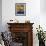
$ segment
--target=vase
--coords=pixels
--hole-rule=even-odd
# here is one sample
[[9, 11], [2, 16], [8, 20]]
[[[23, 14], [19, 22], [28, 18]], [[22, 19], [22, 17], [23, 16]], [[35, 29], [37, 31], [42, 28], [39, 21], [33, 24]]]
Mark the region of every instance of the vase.
[[41, 40], [39, 40], [39, 46], [45, 46], [45, 41]]

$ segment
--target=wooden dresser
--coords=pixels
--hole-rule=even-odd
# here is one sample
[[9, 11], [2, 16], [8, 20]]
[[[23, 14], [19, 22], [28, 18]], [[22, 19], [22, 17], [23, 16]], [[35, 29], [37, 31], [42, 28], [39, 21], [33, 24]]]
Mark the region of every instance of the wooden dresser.
[[20, 46], [33, 46], [33, 30], [31, 29], [33, 29], [32, 25], [34, 24], [32, 23], [6, 23], [9, 25], [8, 29], [9, 27], [9, 31], [11, 31], [12, 35], [13, 42], [14, 41], [18, 43], [22, 43], [22, 45]]

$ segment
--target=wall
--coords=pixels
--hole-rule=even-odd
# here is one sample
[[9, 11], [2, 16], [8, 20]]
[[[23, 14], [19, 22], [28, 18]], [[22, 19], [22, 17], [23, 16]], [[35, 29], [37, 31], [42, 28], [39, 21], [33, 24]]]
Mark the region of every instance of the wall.
[[[40, 0], [34, 0], [36, 1], [32, 0], [33, 1], [28, 0], [30, 1], [26, 0], [22, 1], [22, 0], [21, 1], [17, 0], [3, 0], [2, 3], [2, 20], [3, 26], [5, 26], [8, 20], [9, 21], [11, 19], [15, 19], [19, 20], [19, 22], [24, 22], [26, 20], [30, 20], [30, 21], [35, 23], [39, 23], [39, 21], [40, 17], [39, 19], [40, 11]], [[26, 16], [15, 16], [15, 3], [17, 3], [20, 2], [25, 3], [26, 1]], [[18, 18], [19, 18], [20, 19], [18, 19]], [[23, 18], [23, 19], [22, 20], [22, 18]], [[38, 20], [38, 21], [37, 22], [37, 20]], [[6, 28], [5, 27], [5, 29], [6, 29]]]
[[44, 31], [46, 31], [46, 20], [45, 22], [46, 18], [46, 0], [40, 0], [40, 23], [43, 28]]
[[0, 31], [3, 31], [1, 30], [2, 28], [2, 0], [0, 0]]
[[[20, 22], [25, 22], [25, 20], [30, 20], [31, 23], [34, 23], [33, 28], [33, 37], [34, 35], [33, 40], [33, 44], [34, 46], [38, 46], [38, 40], [36, 36], [36, 26], [37, 28], [39, 24], [44, 28], [42, 29], [46, 30], [45, 26], [46, 28], [46, 21], [45, 23], [46, 17], [45, 11], [46, 11], [44, 8], [46, 7], [44, 7], [44, 3], [42, 3], [46, 0], [42, 1], [44, 0], [2, 0], [2, 23], [3, 29], [1, 30], [6, 31], [8, 30], [7, 22], [12, 19], [16, 19]], [[26, 3], [26, 16], [15, 16], [15, 3]], [[43, 11], [43, 12], [42, 13], [42, 11]]]

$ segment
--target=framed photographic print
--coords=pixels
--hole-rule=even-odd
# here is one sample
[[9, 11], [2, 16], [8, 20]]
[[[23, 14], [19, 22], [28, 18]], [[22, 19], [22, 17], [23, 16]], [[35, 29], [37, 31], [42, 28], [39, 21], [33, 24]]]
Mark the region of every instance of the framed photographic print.
[[18, 16], [26, 16], [26, 3], [16, 3], [15, 6], [15, 15]]

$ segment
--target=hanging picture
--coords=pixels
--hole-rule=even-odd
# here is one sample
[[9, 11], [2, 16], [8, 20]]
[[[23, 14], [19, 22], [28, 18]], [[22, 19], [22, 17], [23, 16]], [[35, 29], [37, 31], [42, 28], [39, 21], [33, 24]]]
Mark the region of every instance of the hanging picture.
[[16, 3], [15, 6], [15, 15], [18, 16], [25, 16], [26, 14], [26, 3]]

